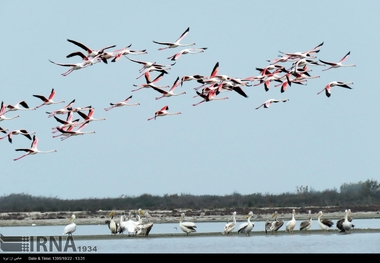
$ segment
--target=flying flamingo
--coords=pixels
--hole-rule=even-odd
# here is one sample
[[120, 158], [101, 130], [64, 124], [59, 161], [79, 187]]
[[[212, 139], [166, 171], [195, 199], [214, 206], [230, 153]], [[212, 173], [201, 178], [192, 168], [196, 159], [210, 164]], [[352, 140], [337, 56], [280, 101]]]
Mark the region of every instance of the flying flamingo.
[[248, 98], [248, 96], [241, 87], [242, 86], [237, 85], [232, 81], [223, 81], [221, 84], [221, 90], [231, 91], [235, 91], [236, 92], [242, 96], [246, 98]]
[[203, 98], [203, 100], [197, 103], [193, 104], [193, 106], [196, 106], [204, 102], [208, 102], [214, 100], [224, 100], [228, 99], [228, 97], [224, 97], [218, 98], [216, 97], [218, 89], [212, 89], [206, 94], [201, 93], [197, 91], [196, 92], [199, 96]]
[[94, 131], [81, 131], [89, 122], [90, 121], [86, 121], [74, 131], [73, 128], [75, 127], [71, 126], [66, 129], [66, 130], [62, 128], [58, 127], [57, 128], [58, 131], [62, 133], [61, 134], [53, 136], [53, 138], [59, 137], [62, 136], [61, 141], [65, 140], [73, 136], [85, 135], [86, 134], [92, 134], [96, 132]]
[[255, 108], [256, 110], [262, 107], [266, 108], [270, 108], [268, 107], [273, 103], [286, 102], [290, 100], [288, 99], [284, 99], [280, 100], [274, 99], [269, 99], [259, 106]]
[[128, 48], [132, 45], [130, 45], [122, 49], [116, 50], [113, 52], [112, 52], [114, 55], [114, 57], [111, 62], [115, 62], [119, 60], [122, 56], [133, 55], [138, 55], [147, 54], [147, 53], [146, 49], [140, 50], [132, 50]]
[[66, 76], [75, 70], [77, 70], [85, 68], [93, 64], [90, 61], [86, 60], [82, 61], [84, 62], [76, 63], [66, 63], [68, 64], [63, 63], [59, 63], [49, 60], [52, 63], [61, 66], [72, 67], [69, 70], [61, 74], [62, 76]]
[[82, 61], [88, 62], [89, 65], [92, 65], [97, 63], [100, 62], [101, 58], [101, 55], [100, 55], [93, 57], [89, 57], [83, 54], [82, 52], [78, 51], [76, 52], [71, 53], [65, 57], [68, 58], [76, 56], [80, 56], [82, 59]]
[[57, 152], [57, 150], [42, 151], [38, 150], [37, 146], [38, 142], [38, 139], [35, 134], [33, 137], [33, 141], [31, 145], [31, 148], [23, 148], [15, 149], [15, 151], [22, 151], [27, 152], [27, 153], [19, 157], [14, 159], [14, 161], [16, 161], [26, 156], [30, 155], [41, 154]]
[[329, 68], [323, 70], [321, 71], [325, 71], [333, 68], [346, 67], [356, 67], [356, 65], [354, 64], [343, 64], [343, 60], [344, 61], [349, 57], [350, 53], [349, 51], [339, 62], [330, 62], [322, 60], [319, 59], [319, 61], [330, 66]]
[[347, 82], [337, 81], [333, 81], [329, 83], [328, 83], [324, 89], [317, 93], [318, 94], [319, 94], [324, 91], [325, 91], [326, 96], [329, 97], [331, 96], [331, 87], [336, 86], [338, 86], [349, 89], [353, 89], [349, 86], [347, 86], [354, 83], [352, 82]]
[[190, 28], [188, 27], [182, 34], [175, 42], [163, 42], [153, 41], [154, 43], [162, 45], [165, 45], [166, 47], [159, 48], [158, 50], [163, 50], [169, 48], [175, 48], [181, 46], [191, 46], [195, 45], [195, 43], [183, 44], [180, 43], [180, 42], [189, 32]]
[[167, 105], [163, 107], [158, 111], [156, 111], [154, 116], [150, 118], [148, 118], [148, 122], [149, 121], [153, 119], [157, 120], [155, 119], [158, 117], [160, 117], [170, 115], [178, 115], [182, 113], [180, 112], [173, 112], [173, 113], [166, 111], [169, 109], [168, 105]]
[[113, 45], [102, 48], [98, 50], [91, 49], [85, 45], [77, 41], [69, 39], [66, 40], [78, 46], [87, 51], [88, 55], [88, 57], [95, 57], [103, 53], [104, 51], [104, 50], [115, 47], [117, 45]]
[[127, 58], [131, 61], [142, 65], [142, 68], [140, 69], [139, 70], [140, 73], [147, 69], [151, 68], [153, 66], [157, 68], [164, 68], [176, 65], [173, 63], [169, 65], [159, 64], [155, 62], [151, 62], [138, 60], [132, 59], [128, 57]]
[[168, 59], [173, 60], [171, 61], [176, 61], [181, 55], [190, 54], [195, 54], [202, 53], [208, 48], [186, 48], [188, 49], [184, 49], [177, 53], [167, 58]]
[[47, 113], [49, 118], [57, 114], [65, 114], [69, 112], [68, 108], [71, 108], [75, 101], [75, 99], [73, 99], [70, 103], [65, 106], [64, 108], [60, 109], [50, 112], [45, 112]]
[[28, 131], [24, 129], [19, 129], [21, 130], [13, 130], [11, 131], [6, 135], [2, 137], [0, 137], [0, 140], [5, 139], [3, 138], [8, 137], [8, 140], [11, 144], [12, 142], [12, 136], [15, 135], [19, 135], [19, 134], [23, 135], [29, 139], [29, 140], [33, 140], [32, 139], [31, 135], [35, 134], [35, 132], [28, 132]]
[[138, 79], [144, 75], [148, 72], [148, 73], [154, 71], [158, 71], [165, 74], [167, 74], [169, 73], [165, 70], [170, 70], [171, 68], [170, 66], [174, 65], [176, 63], [174, 63], [169, 66], [163, 67], [154, 65], [149, 67], [149, 68], [144, 69], [146, 70], [140, 71], [142, 72], [140, 76], [136, 77], [136, 79]]
[[2, 100], [0, 111], [0, 121], [7, 120], [11, 120], [19, 117], [19, 115], [16, 115], [12, 117], [7, 117], [3, 114], [5, 114], [6, 105], [5, 105]]
[[308, 51], [304, 52], [300, 52], [288, 53], [280, 51], [279, 52], [286, 55], [287, 57], [288, 55], [290, 59], [299, 58], [315, 58], [317, 57], [310, 55], [313, 54], [317, 53], [321, 50], [320, 49], [324, 43], [323, 41], [322, 43], [321, 43], [312, 49]]
[[44, 102], [40, 105], [35, 107], [36, 109], [41, 107], [45, 105], [49, 105], [62, 103], [66, 102], [64, 100], [58, 101], [57, 102], [53, 101], [54, 95], [55, 97], [56, 92], [53, 87], [48, 98], [42, 95], [33, 95], [33, 96], [38, 98], [42, 100]]
[[181, 87], [185, 81], [198, 80], [200, 80], [204, 77], [198, 74], [194, 74], [196, 75], [186, 75], [181, 78]]
[[197, 90], [205, 86], [205, 85], [212, 84], [220, 82], [220, 79], [214, 76], [217, 76], [219, 69], [219, 62], [217, 62], [214, 66], [212, 71], [210, 75], [211, 76], [204, 76], [200, 79], [197, 79], [197, 82], [202, 83], [202, 85], [193, 89]]
[[24, 100], [19, 102], [14, 105], [9, 105], [11, 104], [6, 105], [6, 108], [8, 108], [8, 110], [4, 112], [4, 114], [11, 111], [24, 110], [34, 110], [37, 108], [29, 108], [28, 104], [27, 104]]
[[95, 109], [93, 108], [91, 108], [88, 113], [89, 114], [86, 114], [80, 111], [76, 112], [84, 119], [85, 122], [98, 121], [102, 121], [107, 119], [103, 118], [94, 118], [93, 116]]
[[55, 116], [53, 116], [56, 120], [57, 121], [62, 124], [60, 126], [54, 127], [52, 128], [53, 132], [51, 133], [56, 133], [58, 131], [56, 127], [65, 128], [72, 126], [77, 126], [81, 124], [81, 122], [79, 122], [79, 119], [75, 119], [75, 120], [72, 119], [73, 117], [74, 112], [70, 111], [69, 111], [67, 115], [67, 116], [66, 120], [63, 120]]
[[1, 126], [0, 128], [0, 132], [4, 133], [5, 135], [9, 129], [3, 129]]
[[103, 110], [108, 111], [116, 107], [129, 106], [137, 106], [141, 104], [139, 103], [127, 103], [132, 97], [132, 95], [130, 96], [126, 99], [120, 102], [114, 103], [110, 103], [111, 107], [106, 108]]
[[141, 85], [134, 84], [132, 85], [139, 88], [130, 91], [134, 92], [143, 88], [149, 88], [153, 87], [160, 88], [165, 88], [169, 87], [168, 85], [164, 86], [155, 86], [154, 83], [159, 82], [157, 81], [161, 80], [165, 73], [163, 72], [160, 74], [153, 80], [150, 79], [150, 74], [148, 70], [144, 75], [145, 75], [146, 83], [140, 84]]
[[180, 83], [180, 81], [179, 77], [177, 77], [169, 91], [164, 90], [160, 88], [153, 86], [151, 86], [153, 89], [161, 93], [163, 95], [159, 97], [156, 97], [156, 100], [160, 99], [164, 97], [168, 97], [181, 95], [186, 94], [186, 92], [176, 93], [173, 92]]

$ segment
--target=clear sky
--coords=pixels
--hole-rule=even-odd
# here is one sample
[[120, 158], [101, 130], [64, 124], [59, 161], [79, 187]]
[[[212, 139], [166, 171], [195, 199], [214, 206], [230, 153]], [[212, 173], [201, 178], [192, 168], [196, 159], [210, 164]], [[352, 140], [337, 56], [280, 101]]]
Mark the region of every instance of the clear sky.
[[[24, 153], [14, 149], [30, 147], [31, 141], [20, 135], [14, 136], [12, 145], [5, 139], [1, 140], [1, 173], [0, 194], [5, 195], [24, 192], [32, 195], [58, 197], [65, 199], [116, 197], [123, 195], [136, 196], [146, 193], [154, 195], [175, 194], [214, 195], [263, 193], [276, 194], [296, 191], [296, 186], [308, 186], [317, 191], [339, 188], [342, 184], [377, 179], [380, 168], [378, 153], [380, 146], [379, 106], [380, 88], [377, 80], [380, 40], [378, 33], [380, 1], [349, 2], [345, 1], [224, 1], [1, 1], [0, 8], [2, 62], [0, 66], [2, 91], [0, 95], [5, 104], [12, 104], [24, 100], [33, 108], [42, 102], [32, 94], [48, 95], [53, 87], [56, 91], [55, 100], [65, 100], [65, 104], [44, 106], [34, 111], [8, 112], [6, 116], [20, 115], [17, 119], [0, 122], [0, 127], [11, 130], [22, 129], [36, 132], [39, 139], [38, 150], [57, 149], [56, 153], [28, 156], [17, 161], [12, 160]], [[123, 48], [131, 44], [134, 50], [146, 49], [148, 54], [127, 56], [133, 59], [168, 64], [172, 62], [167, 58], [184, 48], [161, 50], [153, 41], [175, 41], [188, 26], [191, 30], [181, 43], [196, 43], [195, 47], [208, 47], [204, 53], [183, 55], [160, 81], [160, 85], [171, 85], [178, 76], [198, 74], [209, 75], [216, 63], [220, 63], [219, 74], [242, 78], [260, 75], [255, 67], [265, 67], [282, 52], [307, 51], [324, 42], [316, 59], [339, 61], [349, 50], [351, 54], [345, 63], [357, 66], [322, 71], [323, 66], [309, 66], [311, 75], [321, 77], [308, 80], [305, 86], [292, 84], [283, 94], [273, 81], [268, 92], [262, 85], [243, 88], [249, 97], [245, 98], [234, 92], [225, 92], [218, 96], [229, 96], [228, 100], [207, 102], [194, 107], [200, 98], [194, 98], [197, 82], [185, 82], [176, 92], [186, 91], [185, 95], [155, 100], [160, 94], [152, 89], [143, 89], [132, 93], [133, 84], [144, 84], [144, 78], [137, 79], [141, 66], [123, 57], [115, 63], [100, 63], [62, 77], [67, 68], [52, 64], [49, 60], [64, 63], [76, 63], [81, 61], [80, 57], [66, 58], [69, 53], [83, 50], [66, 40], [71, 39], [81, 42], [94, 49], [115, 45], [110, 51]], [[92, 122], [83, 129], [95, 133], [66, 139], [52, 138], [52, 128], [60, 124], [53, 118], [48, 118], [46, 112], [61, 108], [74, 99], [74, 107], [91, 106], [95, 108], [94, 118], [106, 118], [105, 121]], [[317, 93], [334, 80], [354, 83], [351, 90], [333, 86], [331, 98]], [[104, 110], [110, 103], [123, 100], [132, 95], [131, 102], [139, 102], [140, 106], [116, 108], [109, 111]], [[181, 111], [181, 115], [168, 116], [146, 121], [166, 104], [171, 112]], [[288, 102], [254, 110], [266, 100], [290, 98]], [[67, 115], [57, 115], [64, 120]]]

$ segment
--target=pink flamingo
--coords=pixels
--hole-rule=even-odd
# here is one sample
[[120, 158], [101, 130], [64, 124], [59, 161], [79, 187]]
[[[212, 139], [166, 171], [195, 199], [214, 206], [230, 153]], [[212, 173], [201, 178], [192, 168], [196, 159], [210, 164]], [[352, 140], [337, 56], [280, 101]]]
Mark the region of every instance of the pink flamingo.
[[92, 65], [92, 63], [88, 60], [84, 60], [83, 62], [77, 63], [66, 63], [68, 64], [63, 63], [59, 63], [49, 60], [52, 63], [60, 66], [71, 67], [69, 70], [61, 74], [62, 76], [66, 76], [75, 70], [77, 70], [85, 68], [88, 66]]
[[11, 111], [24, 110], [34, 110], [37, 108], [29, 108], [28, 104], [23, 100], [24, 101], [21, 101], [15, 104], [16, 105], [12, 105], [10, 104], [6, 105], [6, 108], [8, 108], [8, 110], [4, 112], [4, 114]]
[[67, 115], [66, 120], [63, 120], [55, 116], [53, 116], [56, 120], [57, 121], [62, 124], [60, 126], [54, 127], [52, 128], [53, 132], [51, 133], [56, 133], [58, 131], [56, 127], [65, 128], [72, 126], [77, 126], [81, 124], [78, 119], [73, 120], [73, 114], [75, 114], [71, 111], [69, 111]]
[[137, 106], [141, 104], [139, 103], [127, 103], [132, 97], [132, 95], [130, 96], [126, 99], [120, 102], [114, 103], [110, 103], [111, 107], [106, 108], [103, 110], [108, 111], [116, 107], [129, 106]]
[[199, 80], [203, 78], [203, 76], [196, 74], [192, 75], [187, 75], [182, 77], [181, 80], [181, 87], [185, 81], [198, 80]]
[[12, 117], [7, 117], [4, 115], [5, 113], [6, 106], [2, 100], [0, 111], [0, 121], [9, 120], [11, 120], [19, 117], [19, 115], [16, 115]]
[[42, 154], [57, 152], [57, 150], [42, 151], [38, 150], [37, 146], [38, 142], [38, 139], [35, 134], [33, 137], [33, 141], [31, 145], [31, 148], [23, 148], [15, 149], [15, 151], [22, 151], [27, 152], [27, 153], [19, 157], [14, 159], [14, 161], [16, 161], [29, 155]]
[[211, 76], [204, 76], [200, 79], [197, 79], [197, 82], [202, 83], [202, 85], [193, 89], [197, 90], [205, 86], [206, 85], [217, 83], [221, 82], [220, 81], [220, 80], [217, 76], [219, 69], [219, 62], [217, 62], [214, 66], [212, 71], [210, 75]]
[[45, 112], [47, 113], [49, 118], [57, 114], [65, 114], [71, 111], [71, 110], [68, 109], [71, 108], [75, 101], [75, 99], [73, 99], [70, 103], [65, 106], [64, 108], [60, 109], [50, 112]]
[[262, 107], [266, 108], [270, 108], [268, 107], [273, 103], [286, 102], [290, 100], [288, 99], [284, 99], [280, 100], [274, 99], [269, 99], [259, 106], [255, 108], [256, 110]]
[[340, 61], [336, 62], [330, 62], [322, 60], [319, 59], [319, 61], [330, 66], [329, 68], [323, 70], [321, 71], [325, 71], [333, 68], [346, 67], [356, 67], [356, 65], [354, 64], [343, 64], [343, 60], [344, 61], [349, 57], [350, 53], [349, 51]]
[[147, 82], [139, 85], [135, 84], [132, 85], [139, 88], [130, 91], [134, 92], [143, 88], [149, 88], [153, 87], [160, 88], [165, 88], [169, 87], [168, 85], [164, 86], [155, 86], [154, 82], [155, 83], [162, 79], [162, 78], [166, 73], [164, 72], [160, 73], [156, 78], [152, 80], [150, 79], [150, 75], [149, 71], [148, 71], [144, 73], [146, 81]]
[[168, 97], [181, 95], [186, 94], [186, 92], [176, 93], [174, 93], [174, 90], [179, 86], [180, 82], [180, 81], [179, 77], [177, 77], [169, 91], [164, 90], [160, 88], [153, 86], [151, 86], [153, 89], [161, 93], [163, 95], [159, 97], [156, 97], [156, 100], [160, 99], [164, 97]]
[[147, 53], [146, 49], [140, 50], [132, 50], [128, 48], [132, 45], [130, 45], [122, 49], [116, 50], [113, 52], [114, 56], [114, 57], [111, 62], [115, 62], [119, 60], [122, 56], [133, 55], [138, 55], [147, 54]]
[[57, 102], [53, 101], [54, 95], [55, 97], [56, 92], [53, 87], [48, 98], [42, 95], [33, 95], [33, 96], [38, 98], [42, 100], [44, 102], [40, 105], [35, 107], [36, 109], [41, 107], [45, 105], [49, 105], [56, 104], [65, 103], [65, 101], [64, 100], [58, 101]]
[[190, 54], [195, 54], [202, 53], [208, 48], [186, 48], [188, 49], [184, 49], [177, 53], [167, 58], [168, 59], [173, 60], [171, 61], [176, 61], [181, 55]]
[[332, 81], [326, 85], [324, 89], [317, 93], [318, 94], [319, 94], [324, 91], [325, 91], [326, 96], [329, 97], [331, 96], [331, 87], [337, 86], [349, 89], [353, 89], [349, 86], [347, 86], [354, 83], [352, 82], [348, 82], [336, 81]]
[[323, 41], [322, 43], [321, 43], [312, 49], [308, 51], [304, 52], [300, 52], [288, 53], [280, 51], [279, 52], [288, 56], [292, 59], [297, 58], [316, 58], [316, 57], [311, 55], [311, 54], [315, 54], [319, 52], [320, 50], [320, 49], [324, 43]]
[[224, 97], [218, 98], [216, 96], [218, 93], [218, 89], [212, 89], [206, 94], [201, 93], [197, 91], [196, 92], [199, 96], [203, 98], [203, 100], [197, 103], [193, 104], [193, 106], [196, 106], [204, 102], [208, 102], [214, 100], [224, 100], [228, 99], [228, 97]]
[[94, 131], [82, 131], [82, 130], [89, 122], [90, 121], [86, 121], [74, 131], [73, 128], [75, 127], [71, 126], [66, 129], [66, 130], [62, 128], [58, 127], [57, 128], [58, 131], [62, 133], [61, 134], [53, 136], [53, 138], [56, 138], [62, 136], [61, 141], [65, 140], [73, 136], [78, 136], [88, 134], [93, 134], [96, 132]]
[[131, 61], [142, 65], [142, 68], [140, 69], [139, 70], [140, 73], [147, 69], [148, 69], [154, 66], [156, 68], [166, 68], [175, 65], [175, 63], [173, 63], [169, 65], [159, 64], [155, 62], [151, 62], [138, 60], [132, 59], [128, 57], [127, 58]]
[[81, 43], [77, 41], [68, 39], [66, 40], [80, 47], [86, 51], [87, 51], [88, 55], [88, 57], [95, 57], [104, 52], [104, 50], [115, 47], [117, 45], [113, 45], [102, 48], [98, 50], [96, 50], [92, 49]]
[[9, 129], [3, 129], [1, 126], [0, 128], [0, 132], [4, 133], [5, 135]]
[[173, 113], [166, 111], [169, 109], [168, 105], [167, 105], [163, 107], [158, 111], [156, 111], [154, 116], [150, 118], [148, 118], [148, 122], [149, 121], [153, 119], [155, 119], [155, 121], [157, 117], [160, 117], [170, 115], [178, 115], [182, 113], [180, 112], [171, 112]]
[[76, 56], [80, 56], [84, 62], [88, 62], [89, 65], [92, 65], [97, 63], [100, 62], [101, 59], [100, 54], [98, 56], [92, 57], [87, 56], [82, 53], [83, 52], [78, 51], [76, 52], [71, 53], [65, 57], [68, 58]]
[[85, 122], [100, 121], [107, 120], [104, 118], [94, 118], [93, 115], [95, 111], [95, 109], [93, 108], [91, 108], [88, 113], [89, 114], [86, 114], [80, 111], [76, 112], [84, 119]]
[[182, 44], [179, 42], [183, 40], [182, 39], [186, 37], [186, 36], [189, 32], [190, 28], [188, 27], [182, 34], [175, 42], [163, 42], [153, 41], [154, 43], [162, 45], [165, 45], [166, 47], [159, 48], [158, 50], [163, 50], [169, 48], [175, 48], [181, 46], [191, 46], [195, 45], [195, 43], [183, 44]]
[[35, 134], [35, 132], [28, 132], [28, 131], [24, 129], [19, 129], [21, 130], [13, 130], [11, 131], [6, 135], [2, 137], [0, 137], [0, 140], [5, 139], [3, 138], [8, 137], [8, 140], [11, 144], [12, 142], [12, 136], [15, 135], [23, 135], [29, 139], [29, 140], [33, 140], [32, 139], [31, 135]]
[[234, 91], [238, 93], [240, 95], [246, 98], [248, 98], [248, 96], [244, 91], [241, 86], [240, 86], [236, 84], [232, 81], [223, 81], [221, 84], [221, 89], [228, 91]]

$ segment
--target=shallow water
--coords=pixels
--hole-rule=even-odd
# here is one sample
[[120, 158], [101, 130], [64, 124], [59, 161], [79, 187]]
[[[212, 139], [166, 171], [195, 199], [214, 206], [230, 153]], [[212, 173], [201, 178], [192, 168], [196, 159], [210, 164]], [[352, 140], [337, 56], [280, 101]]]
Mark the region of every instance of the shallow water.
[[[182, 235], [177, 237], [134, 238], [112, 239], [112, 235], [109, 239], [75, 240], [75, 235], [111, 235], [109, 230], [107, 225], [78, 225], [73, 237], [75, 244], [74, 248], [69, 248], [66, 252], [84, 252], [83, 249], [90, 250], [94, 253], [380, 253], [380, 233], [355, 233], [355, 229], [350, 234], [342, 234], [337, 232], [325, 233], [320, 229], [315, 219], [310, 230], [321, 230], [320, 234], [299, 233], [299, 221], [295, 229], [297, 234], [275, 235], [255, 235], [249, 236], [241, 235], [225, 236], [221, 234], [225, 222], [203, 222], [197, 223], [197, 233], [220, 233], [220, 235], [206, 236], [195, 236], [187, 237], [179, 228], [178, 223], [154, 224], [150, 234], [169, 234], [178, 233]], [[62, 235], [64, 226], [32, 226], [0, 227], [0, 233], [5, 236], [57, 236]], [[355, 219], [353, 223], [357, 229], [380, 229], [380, 219]], [[264, 221], [254, 222], [253, 232], [264, 232]], [[38, 253], [47, 251], [42, 246], [40, 251], [33, 251]], [[52, 247], [52, 253], [61, 252]], [[278, 231], [285, 232], [285, 225]], [[237, 228], [241, 222], [237, 222], [236, 232]]]

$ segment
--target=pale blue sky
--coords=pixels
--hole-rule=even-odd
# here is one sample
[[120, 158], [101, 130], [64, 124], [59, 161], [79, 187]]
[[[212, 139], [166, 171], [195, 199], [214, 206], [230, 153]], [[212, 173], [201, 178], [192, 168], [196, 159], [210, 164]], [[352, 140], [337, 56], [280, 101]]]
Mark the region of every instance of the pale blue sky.
[[[55, 196], [66, 199], [116, 197], [122, 195], [136, 196], [146, 193], [154, 195], [174, 194], [223, 195], [237, 192], [241, 194], [294, 192], [297, 186], [306, 185], [318, 191], [340, 187], [344, 183], [363, 181], [372, 178], [377, 179], [380, 166], [377, 157], [380, 144], [379, 108], [378, 101], [380, 90], [376, 77], [380, 41], [378, 33], [380, 1], [353, 2], [341, 1], [277, 1], [273, 2], [249, 1], [90, 1], [1, 1], [0, 10], [2, 61], [0, 67], [2, 88], [1, 100], [10, 105], [24, 99], [33, 108], [41, 103], [33, 94], [48, 95], [53, 87], [56, 91], [56, 100], [75, 101], [74, 107], [94, 106], [94, 117], [107, 120], [91, 123], [83, 130], [95, 130], [95, 133], [62, 141], [52, 137], [51, 128], [60, 124], [52, 118], [48, 118], [46, 112], [61, 108], [66, 104], [45, 106], [33, 111], [10, 112], [6, 116], [21, 115], [16, 120], [0, 122], [0, 127], [10, 129], [26, 129], [37, 133], [40, 150], [56, 149], [58, 153], [30, 156], [17, 161], [12, 160], [22, 154], [14, 149], [29, 147], [31, 142], [23, 136], [15, 136], [12, 145], [5, 139], [0, 141], [2, 157], [0, 161], [1, 171], [0, 194], [22, 193], [43, 196]], [[283, 94], [273, 83], [267, 93], [262, 86], [243, 88], [249, 97], [245, 99], [236, 93], [223, 93], [230, 98], [224, 101], [213, 101], [192, 107], [200, 98], [193, 98], [198, 83], [186, 82], [176, 92], [187, 91], [186, 95], [155, 100], [159, 93], [148, 88], [131, 93], [134, 84], [143, 84], [144, 78], [136, 79], [140, 66], [123, 57], [117, 63], [99, 64], [61, 76], [68, 68], [51, 64], [48, 59], [63, 63], [79, 62], [80, 58], [65, 58], [68, 53], [82, 50], [66, 40], [74, 39], [96, 49], [115, 44], [115, 50], [132, 44], [131, 49], [146, 49], [148, 54], [128, 57], [135, 59], [169, 64], [168, 58], [182, 48], [158, 51], [159, 46], [151, 41], [175, 41], [188, 26], [191, 30], [182, 43], [196, 42], [195, 47], [209, 47], [204, 53], [181, 56], [160, 84], [171, 85], [178, 76], [197, 74], [209, 75], [216, 62], [220, 63], [219, 73], [240, 78], [258, 75], [257, 67], [264, 67], [282, 52], [307, 51], [324, 41], [317, 58], [336, 62], [351, 50], [351, 55], [345, 62], [357, 66], [321, 71], [323, 67], [310, 67], [312, 75], [320, 75], [319, 79], [309, 80], [307, 86], [293, 85]], [[352, 90], [334, 87], [330, 98], [317, 93], [333, 80], [354, 82]], [[142, 105], [103, 111], [110, 103], [120, 101], [130, 96]], [[181, 115], [161, 117], [154, 121], [147, 121], [158, 109], [168, 104], [170, 111], [181, 111]], [[262, 103], [271, 98], [277, 99], [290, 98], [287, 103], [273, 105], [267, 109], [254, 110]]]

